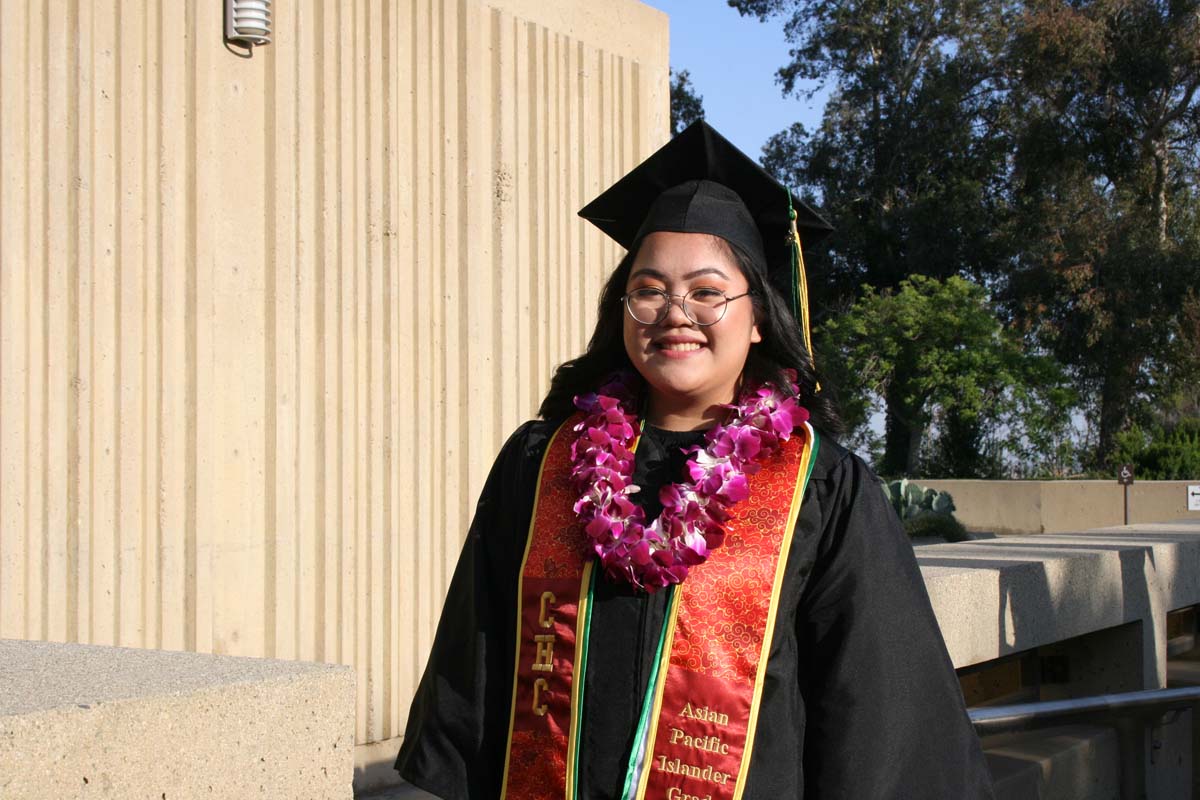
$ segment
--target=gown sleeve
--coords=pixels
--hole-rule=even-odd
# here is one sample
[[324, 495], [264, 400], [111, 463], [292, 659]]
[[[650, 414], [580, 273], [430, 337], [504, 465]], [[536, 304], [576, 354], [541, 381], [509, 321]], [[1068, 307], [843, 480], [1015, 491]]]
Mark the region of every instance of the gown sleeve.
[[502, 778], [507, 739], [512, 683], [514, 635], [514, 605], [538, 464], [547, 439], [543, 423], [526, 423], [511, 436], [494, 463], [483, 489], [447, 595], [427, 665], [413, 702], [395, 767], [406, 781], [446, 800], [474, 800], [497, 797]]
[[823, 527], [812, 574], [801, 599], [797, 623], [802, 655], [799, 678], [808, 716], [803, 758], [806, 799], [953, 798], [960, 800], [992, 797], [990, 778], [977, 738], [967, 716], [959, 684], [948, 655], [910, 543], [871, 470], [857, 457], [847, 454], [830, 471], [822, 491]]

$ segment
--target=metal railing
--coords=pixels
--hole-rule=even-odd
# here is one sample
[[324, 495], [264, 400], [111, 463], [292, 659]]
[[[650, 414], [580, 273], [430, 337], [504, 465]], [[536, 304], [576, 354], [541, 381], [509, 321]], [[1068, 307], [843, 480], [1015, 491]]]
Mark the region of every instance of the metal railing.
[[[1120, 754], [1121, 800], [1137, 800], [1146, 797], [1145, 779], [1146, 759], [1153, 759], [1158, 744], [1152, 732], [1165, 724], [1170, 724], [1184, 711], [1193, 708], [1200, 700], [1200, 686], [1100, 695], [1078, 698], [969, 709], [969, 716], [979, 736], [1030, 730], [1072, 723], [1087, 723], [1110, 726], [1117, 732]], [[1152, 734], [1147, 742], [1147, 730]]]

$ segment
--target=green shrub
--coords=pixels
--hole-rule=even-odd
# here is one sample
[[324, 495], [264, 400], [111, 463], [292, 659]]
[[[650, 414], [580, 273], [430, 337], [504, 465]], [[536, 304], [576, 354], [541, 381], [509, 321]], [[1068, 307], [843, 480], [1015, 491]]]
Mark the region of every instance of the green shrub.
[[929, 537], [936, 537], [941, 538], [948, 542], [958, 542], [970, 540], [970, 536], [964, 526], [952, 515], [933, 513], [925, 513], [904, 521], [903, 526], [910, 538]]
[[1189, 480], [1200, 479], [1200, 418], [1192, 417], [1183, 419], [1169, 429], [1158, 427], [1148, 430], [1135, 425], [1131, 429], [1116, 435], [1111, 460], [1112, 464], [1130, 463], [1134, 465], [1135, 477], [1141, 480]]

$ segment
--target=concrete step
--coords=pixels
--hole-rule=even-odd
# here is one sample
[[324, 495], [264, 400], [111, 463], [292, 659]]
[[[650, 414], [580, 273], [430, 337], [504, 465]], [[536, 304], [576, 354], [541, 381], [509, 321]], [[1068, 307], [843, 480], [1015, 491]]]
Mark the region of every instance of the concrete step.
[[995, 787], [996, 800], [1119, 800], [1119, 760], [1117, 734], [1112, 728], [1084, 725], [1073, 725], [1034, 731], [985, 737], [982, 742]]
[[[1111, 728], [1079, 725], [1073, 725], [1033, 732], [986, 737], [983, 741], [986, 757], [996, 785], [996, 800], [1119, 800], [1119, 763], [1116, 734]], [[357, 800], [437, 800], [434, 796], [406, 784], [355, 795]]]
[[435, 795], [430, 794], [408, 784], [403, 784], [387, 788], [363, 793], [355, 792], [355, 800], [438, 800]]
[[68, 800], [72, 798], [148, 798], [230, 800], [259, 797], [349, 800], [352, 796], [355, 694], [353, 670], [344, 666], [134, 649], [0, 639], [0, 796], [6, 800]]

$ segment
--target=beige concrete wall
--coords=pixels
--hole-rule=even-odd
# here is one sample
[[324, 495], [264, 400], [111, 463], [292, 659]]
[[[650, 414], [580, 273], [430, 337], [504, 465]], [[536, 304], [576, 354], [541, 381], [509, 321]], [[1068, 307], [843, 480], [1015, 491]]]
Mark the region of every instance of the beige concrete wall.
[[[1124, 488], [1114, 480], [1044, 481], [921, 480], [920, 485], [951, 492], [956, 508], [956, 515], [969, 529], [995, 532], [1001, 534], [1045, 533], [1078, 531], [1124, 524]], [[1147, 523], [1200, 518], [1200, 512], [1187, 510], [1187, 485], [1200, 485], [1199, 477], [1194, 481], [1139, 481], [1130, 486], [1130, 523]]]
[[581, 350], [590, 327], [597, 288], [620, 254], [573, 214], [578, 207], [664, 141], [668, 130], [667, 17], [633, 1], [438, 0], [335, 3], [307, 0], [275, 4], [275, 42], [244, 60], [222, 46], [221, 2], [98, 1], [0, 2], [0, 636], [340, 662], [357, 669], [359, 743], [398, 736], [476, 494], [504, 435], [534, 411], [555, 364]]

